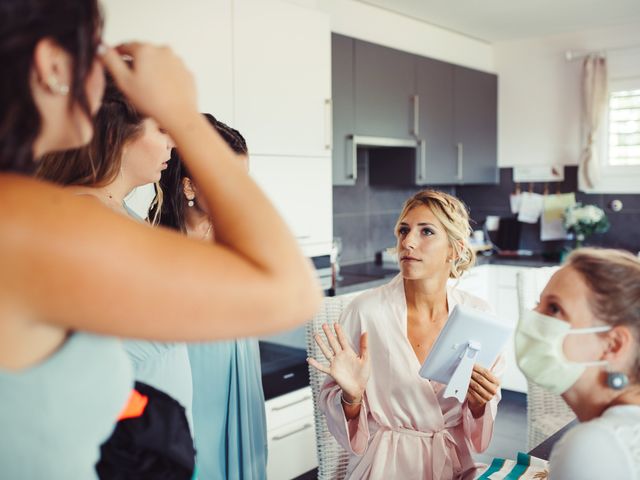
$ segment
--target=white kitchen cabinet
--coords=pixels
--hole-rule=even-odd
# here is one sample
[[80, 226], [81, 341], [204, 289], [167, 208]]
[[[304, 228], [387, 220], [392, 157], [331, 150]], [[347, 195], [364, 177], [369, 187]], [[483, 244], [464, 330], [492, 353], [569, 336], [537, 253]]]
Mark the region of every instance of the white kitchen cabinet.
[[331, 40], [329, 17], [323, 13], [287, 2], [275, 0], [234, 0], [233, 27], [234, 103], [235, 125], [247, 139], [251, 154], [310, 156], [331, 156], [332, 117], [331, 104]]
[[[510, 324], [515, 330], [519, 317], [519, 308], [516, 279], [517, 277], [517, 272], [528, 267], [522, 267], [502, 265], [491, 265], [497, 277], [496, 300], [494, 306], [496, 313], [501, 321]], [[527, 382], [526, 378], [517, 366], [513, 338], [509, 343], [508, 347], [505, 352], [507, 363], [507, 368], [503, 377], [503, 388], [514, 391], [527, 393]]]
[[[516, 283], [516, 273], [524, 267], [497, 265], [481, 265], [473, 268], [465, 274], [458, 284], [458, 288], [481, 298], [489, 303], [497, 317], [502, 322], [507, 323], [515, 329], [519, 314]], [[515, 358], [513, 335], [505, 348], [506, 369], [502, 379], [502, 389], [526, 393], [527, 389], [526, 379], [518, 367]]]
[[250, 159], [250, 171], [252, 176], [265, 192], [283, 217], [297, 239], [306, 256], [311, 256], [329, 254], [333, 235], [331, 157], [297, 157], [252, 155]]
[[178, 4], [169, 0], [108, 0], [100, 4], [106, 16], [104, 38], [111, 45], [134, 40], [144, 41], [170, 46], [183, 60], [195, 78], [198, 90], [199, 108], [204, 112], [209, 112], [221, 120], [233, 124], [233, 112], [232, 11], [232, 0], [192, 0]]
[[266, 413], [268, 445], [267, 479], [272, 480], [290, 480], [317, 467], [315, 428], [311, 386], [266, 401]]

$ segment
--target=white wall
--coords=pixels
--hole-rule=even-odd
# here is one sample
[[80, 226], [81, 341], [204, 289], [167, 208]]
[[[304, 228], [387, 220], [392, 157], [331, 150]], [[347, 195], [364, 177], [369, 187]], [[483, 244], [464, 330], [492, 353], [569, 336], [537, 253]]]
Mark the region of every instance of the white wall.
[[329, 14], [331, 19], [331, 28], [333, 32], [417, 54], [484, 71], [495, 72], [493, 49], [490, 44], [432, 25], [370, 5], [351, 0], [290, 0], [296, 3], [313, 6]]
[[633, 49], [616, 51], [612, 49], [628, 46], [640, 46], [640, 24], [636, 24], [500, 43], [494, 44], [496, 72], [499, 76], [498, 143], [498, 160], [500, 167], [529, 164], [555, 164], [576, 165], [579, 157], [581, 136], [581, 89], [580, 82], [581, 60], [566, 61], [564, 53], [568, 50], [583, 52], [597, 52], [611, 50], [608, 54], [610, 75], [617, 76], [626, 74], [630, 67], [639, 64], [627, 54]]

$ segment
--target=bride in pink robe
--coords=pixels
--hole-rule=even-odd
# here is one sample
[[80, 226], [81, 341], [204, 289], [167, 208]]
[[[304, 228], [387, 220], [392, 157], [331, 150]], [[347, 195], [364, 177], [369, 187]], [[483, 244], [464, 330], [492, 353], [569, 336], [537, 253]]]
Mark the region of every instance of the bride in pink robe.
[[[459, 200], [446, 194], [427, 190], [417, 194], [406, 202], [397, 227], [398, 249], [401, 273], [388, 284], [360, 295], [346, 309], [339, 324], [335, 325], [335, 337], [328, 325], [323, 326], [328, 345], [317, 335], [316, 340], [331, 365], [325, 367], [314, 359], [309, 359], [310, 364], [328, 374], [319, 399], [320, 407], [325, 414], [329, 430], [350, 455], [347, 479], [423, 479], [428, 480], [473, 479], [481, 465], [476, 466], [470, 454], [484, 451], [490, 443], [500, 395], [499, 379], [504, 369], [504, 358], [500, 357], [490, 370], [475, 366], [466, 400], [461, 404], [454, 398], [443, 398], [444, 385], [419, 377], [419, 369], [452, 309], [457, 303], [481, 310], [490, 309], [484, 301], [465, 292], [447, 286], [447, 278], [456, 278], [473, 264], [474, 256], [467, 243], [470, 229], [466, 209]], [[360, 345], [359, 355], [352, 349], [352, 345]]]

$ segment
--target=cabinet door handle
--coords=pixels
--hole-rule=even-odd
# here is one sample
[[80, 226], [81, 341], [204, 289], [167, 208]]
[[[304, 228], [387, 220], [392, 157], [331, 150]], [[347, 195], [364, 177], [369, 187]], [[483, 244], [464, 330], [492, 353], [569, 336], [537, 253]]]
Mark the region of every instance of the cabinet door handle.
[[350, 139], [350, 150], [349, 152], [351, 157], [350, 162], [347, 162], [351, 169], [351, 171], [347, 173], [347, 178], [353, 179], [354, 183], [357, 179], [358, 175], [357, 168], [357, 144], [355, 139], [352, 136]]
[[333, 129], [332, 122], [333, 118], [332, 99], [325, 99], [324, 106], [325, 104], [325, 149], [331, 151], [333, 144]]
[[418, 145], [419, 164], [418, 177], [417, 179], [419, 183], [425, 182], [426, 178], [426, 140], [419, 140]]
[[417, 137], [419, 136], [419, 108], [420, 104], [419, 99], [419, 95], [415, 94], [412, 98], [413, 104], [413, 129], [412, 134]]
[[310, 428], [312, 427], [312, 424], [305, 424], [301, 427], [290, 432], [286, 433], [282, 435], [279, 435], [272, 437], [272, 440], [275, 441], [281, 440], [295, 434]]
[[275, 406], [270, 409], [273, 411], [280, 411], [287, 408], [292, 406], [306, 401], [312, 398], [310, 395], [306, 395], [300, 399], [294, 401], [286, 404], [285, 405]]
[[463, 157], [464, 153], [463, 148], [463, 143], [459, 142], [458, 144], [457, 142], [457, 169], [456, 178], [461, 181], [463, 178]]

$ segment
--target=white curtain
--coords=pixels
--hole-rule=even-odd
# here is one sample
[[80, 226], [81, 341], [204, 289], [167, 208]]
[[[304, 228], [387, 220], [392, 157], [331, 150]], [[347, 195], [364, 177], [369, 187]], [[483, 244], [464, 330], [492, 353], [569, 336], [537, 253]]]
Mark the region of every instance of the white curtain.
[[583, 65], [582, 80], [583, 115], [586, 137], [586, 143], [583, 148], [579, 164], [579, 175], [587, 188], [592, 188], [594, 179], [597, 175], [599, 164], [597, 144], [597, 136], [598, 130], [601, 126], [601, 119], [608, 104], [608, 90], [607, 65], [606, 58], [599, 54], [591, 54], [585, 58]]

